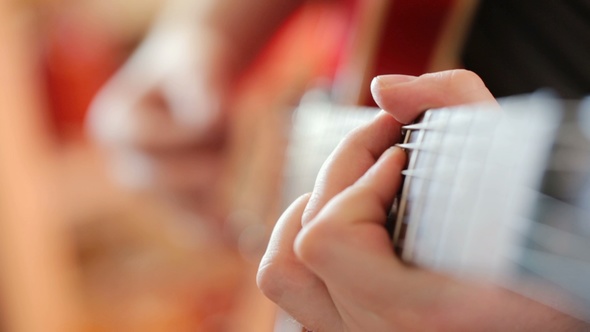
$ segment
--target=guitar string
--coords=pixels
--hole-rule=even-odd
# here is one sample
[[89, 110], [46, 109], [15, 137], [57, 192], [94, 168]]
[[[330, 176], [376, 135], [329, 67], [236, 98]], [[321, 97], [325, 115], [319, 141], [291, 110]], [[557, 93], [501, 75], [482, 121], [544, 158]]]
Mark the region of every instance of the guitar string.
[[[544, 266], [551, 266], [549, 256], [540, 254], [538, 250], [525, 246], [525, 241], [529, 240], [539, 245], [565, 242], [563, 230], [557, 230], [534, 219], [529, 219], [521, 223], [524, 224], [528, 223], [537, 225], [538, 227], [524, 228], [507, 223], [501, 227], [506, 228], [506, 232], [512, 232], [520, 241], [516, 242], [499, 244], [506, 247], [514, 247], [514, 250], [505, 250], [497, 254], [507, 261], [510, 261], [514, 269], [527, 270], [531, 271], [538, 267], [532, 265], [531, 261], [523, 261], [522, 257], [528, 255], [535, 255], [536, 264], [544, 264]], [[441, 149], [446, 153], [445, 158], [451, 160], [459, 155], [456, 150], [457, 146], [456, 144], [460, 137], [454, 133], [447, 130], [449, 126], [442, 122], [437, 122], [433, 120], [427, 123], [419, 123], [403, 127], [407, 130], [414, 131], [428, 131], [432, 132], [447, 131], [447, 136], [446, 145], [441, 145], [441, 142], [437, 142], [436, 145], [428, 145], [431, 143], [405, 145], [401, 147], [411, 151], [416, 151], [420, 153], [424, 153], [441, 154]], [[453, 184], [453, 171], [457, 172], [457, 168], [449, 167], [445, 169], [439, 166], [437, 170], [432, 167], [425, 169], [411, 168], [403, 172], [407, 179], [415, 178], [419, 178], [423, 181], [431, 182], [436, 178], [437, 183], [448, 184]], [[343, 117], [349, 119], [355, 119], [348, 122], [348, 127], [342, 126], [337, 141], [347, 132], [354, 127], [361, 123], [366, 123], [377, 111], [373, 109], [368, 112], [360, 112], [356, 110], [347, 112], [338, 111], [338, 118]], [[583, 162], [575, 165], [567, 164], [557, 164], [549, 162], [546, 167], [548, 171], [552, 171], [561, 172], [581, 169], [586, 171]], [[570, 249], [564, 253], [567, 257], [568, 252], [579, 250], [579, 252], [588, 252], [587, 247], [583, 247], [576, 244], [583, 242], [584, 238], [583, 234], [569, 233], [572, 237], [568, 243], [572, 244]], [[319, 137], [325, 137], [333, 127], [339, 127], [335, 124], [341, 120], [328, 116], [324, 116]], [[501, 173], [503, 167], [507, 167], [505, 163], [489, 160], [485, 163], [487, 167]], [[443, 200], [449, 196], [444, 197], [445, 192], [441, 190], [429, 190], [430, 199], [434, 201], [439, 200], [439, 207], [442, 201], [438, 195], [443, 195]], [[333, 146], [327, 147], [325, 146], [336, 145], [332, 142], [333, 136], [325, 139], [331, 142], [318, 142], [321, 143], [329, 143], [323, 147], [325, 155], [332, 150]], [[300, 140], [299, 145], [306, 146], [302, 141], [308, 140], [314, 136], [317, 141], [318, 130], [316, 127], [306, 139]], [[491, 137], [472, 135], [471, 139], [475, 141], [480, 140], [485, 144], [491, 144], [485, 140]], [[533, 201], [540, 201], [545, 196], [537, 190], [537, 193], [531, 194]], [[318, 157], [315, 151], [305, 147], [301, 150], [306, 152], [309, 157]], [[572, 140], [571, 137], [563, 138], [559, 135], [555, 140], [561, 144]], [[478, 162], [477, 158], [472, 160], [469, 154], [464, 159], [464, 163], [473, 162]], [[571, 204], [559, 201], [564, 205], [563, 209], [571, 208]], [[575, 263], [579, 266], [584, 266], [583, 261], [578, 259]], [[574, 149], [568, 153], [575, 156], [578, 150]], [[410, 200], [406, 203], [412, 204], [413, 197], [405, 197]], [[463, 254], [468, 250], [469, 245], [465, 244]], [[574, 126], [574, 124], [565, 124], [565, 126]], [[301, 131], [298, 136], [305, 136]], [[477, 115], [484, 119], [486, 116]], [[579, 241], [571, 240], [576, 237]], [[428, 186], [432, 188], [432, 182]], [[530, 192], [534, 188], [528, 188]], [[584, 286], [578, 284], [578, 288]], [[498, 135], [487, 135], [493, 137]], [[318, 159], [323, 161], [324, 157]], [[518, 217], [525, 219], [522, 215]], [[534, 126], [534, 123], [527, 125]], [[513, 254], [520, 252], [520, 255]], [[549, 278], [544, 279], [550, 282]], [[467, 126], [464, 122], [462, 126]], [[432, 211], [427, 213], [434, 214]], [[441, 189], [445, 186], [439, 186]], [[297, 158], [292, 156], [289, 158]], [[454, 188], [458, 190], [462, 188]], [[554, 200], [556, 198], [549, 197]]]
[[[562, 253], [565, 258], [561, 264], [564, 268], [568, 266], [566, 263], [571, 260], [573, 265], [569, 267], [568, 271], [579, 270], [585, 271], [586, 274], [582, 274], [584, 278], [578, 279], [578, 283], [570, 284], [569, 291], [571, 292], [575, 290], [579, 293], [581, 291], [587, 290], [585, 284], [580, 283], [579, 280], [588, 280], [588, 276], [590, 276], [590, 266], [585, 260], [572, 260], [572, 256], [567, 253]], [[523, 256], [530, 256], [534, 252], [537, 261], [537, 265], [531, 265], [530, 261], [523, 261], [513, 260], [513, 264], [522, 268], [535, 269], [539, 269], [540, 264], [544, 267], [551, 266], [547, 260], [557, 255], [543, 255], [542, 253], [515, 243], [510, 243], [508, 244], [516, 246]], [[545, 228], [545, 233], [539, 239], [538, 232], [534, 232], [544, 225], [536, 220], [531, 220], [531, 222], [536, 223], [536, 227], [531, 228], [531, 234], [522, 235], [524, 240], [528, 237], [532, 237], [536, 235], [535, 241], [540, 244], [545, 246], [549, 243], [564, 240], [556, 239], [557, 235], [564, 235], [558, 233], [558, 231]], [[427, 181], [453, 182], [448, 173], [441, 179], [432, 176], [433, 170], [415, 169], [404, 171], [405, 177], [421, 177]], [[440, 151], [436, 145], [427, 146], [423, 146], [416, 144], [411, 145], [404, 145], [403, 147], [407, 149], [412, 149], [416, 153], [436, 153]], [[590, 251], [588, 246], [581, 246], [580, 243], [584, 243], [585, 238], [578, 236], [578, 245], [570, 251], [576, 252], [589, 253]], [[546, 281], [557, 282], [566, 286], [568, 282], [564, 282], [564, 275], [560, 279], [553, 276], [546, 276], [541, 279]], [[414, 126], [411, 128], [405, 128], [407, 129], [419, 131], [428, 130], [434, 131], [432, 126]], [[466, 250], [469, 246], [467, 242], [463, 247], [463, 254], [465, 254]], [[566, 204], [571, 209], [576, 207], [561, 201], [561, 204]], [[470, 235], [468, 230], [466, 237], [469, 242], [469, 238], [474, 239]], [[429, 196], [432, 200], [437, 201], [441, 198]], [[590, 294], [586, 294], [585, 300], [588, 302], [590, 298]], [[473, 222], [468, 225], [468, 229], [472, 229], [473, 227]], [[448, 154], [458, 158], [465, 157]], [[540, 192], [537, 192], [538, 196], [544, 195]], [[508, 224], [501, 226], [506, 228], [510, 225]], [[579, 165], [573, 169], [580, 169]], [[424, 196], [431, 194], [424, 192]], [[448, 254], [448, 251], [440, 251], [447, 254]], [[461, 258], [460, 262], [464, 262], [465, 260]], [[558, 143], [562, 141], [557, 138]], [[585, 220], [590, 220], [587, 216]], [[588, 260], [588, 255], [584, 257]], [[566, 275], [565, 278], [572, 276]], [[555, 198], [551, 197], [553, 200], [557, 200]], [[465, 138], [468, 139], [469, 135]], [[445, 152], [449, 151], [443, 150]]]

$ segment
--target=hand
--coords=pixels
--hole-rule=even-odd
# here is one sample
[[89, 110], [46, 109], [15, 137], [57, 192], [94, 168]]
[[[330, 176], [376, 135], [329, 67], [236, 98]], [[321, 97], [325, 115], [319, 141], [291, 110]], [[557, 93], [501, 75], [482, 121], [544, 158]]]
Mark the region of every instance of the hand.
[[459, 281], [431, 272], [402, 264], [394, 254], [389, 237], [383, 226], [391, 203], [400, 183], [400, 172], [405, 163], [405, 155], [397, 148], [388, 148], [399, 140], [400, 122], [409, 122], [425, 109], [463, 103], [494, 100], [477, 75], [466, 71], [450, 71], [416, 77], [395, 75], [377, 78], [372, 85], [372, 92], [380, 106], [393, 115], [382, 112], [369, 124], [351, 133], [339, 146], [323, 166], [311, 195], [305, 195], [294, 202], [278, 221], [266, 253], [261, 262], [258, 275], [259, 286], [266, 295], [311, 331], [439, 331], [578, 330], [582, 323], [549, 308], [497, 287]]

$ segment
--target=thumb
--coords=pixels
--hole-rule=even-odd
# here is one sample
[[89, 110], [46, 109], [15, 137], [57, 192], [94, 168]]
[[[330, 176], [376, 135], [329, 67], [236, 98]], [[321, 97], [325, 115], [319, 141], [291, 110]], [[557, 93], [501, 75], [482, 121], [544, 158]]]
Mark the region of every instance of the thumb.
[[418, 77], [403, 75], [385, 75], [374, 78], [371, 84], [371, 91], [375, 100], [380, 107], [391, 114], [399, 121], [406, 124], [411, 122], [424, 111], [431, 108], [437, 108], [479, 102], [495, 102], [494, 98], [480, 78], [473, 72], [460, 69], [427, 74]]

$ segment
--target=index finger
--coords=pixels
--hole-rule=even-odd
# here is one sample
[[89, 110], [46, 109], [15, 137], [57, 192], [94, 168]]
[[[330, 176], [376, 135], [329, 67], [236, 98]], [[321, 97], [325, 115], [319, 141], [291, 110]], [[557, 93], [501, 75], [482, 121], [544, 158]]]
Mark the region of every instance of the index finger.
[[344, 139], [332, 153], [322, 167], [317, 178], [311, 197], [302, 217], [302, 224], [304, 225], [314, 218], [324, 205], [337, 194], [354, 183], [374, 164], [384, 151], [399, 141], [401, 134], [401, 124], [388, 113], [381, 112], [369, 123], [355, 130], [348, 135]]

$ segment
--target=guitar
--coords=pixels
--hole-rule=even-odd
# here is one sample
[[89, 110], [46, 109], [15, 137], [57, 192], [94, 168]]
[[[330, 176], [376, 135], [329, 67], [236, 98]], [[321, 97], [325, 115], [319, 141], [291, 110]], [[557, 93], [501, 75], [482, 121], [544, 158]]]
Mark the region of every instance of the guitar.
[[[391, 214], [393, 225], [393, 246], [404, 262], [462, 278], [473, 278], [494, 283], [554, 307], [576, 317], [590, 321], [590, 177], [590, 103], [562, 102], [545, 94], [507, 98], [501, 101], [503, 111], [483, 105], [471, 105], [426, 111], [419, 122], [405, 127], [405, 141], [399, 146], [407, 150], [408, 160], [404, 183]], [[325, 103], [303, 103], [298, 110], [294, 121], [286, 173], [286, 202], [311, 189], [321, 163], [346, 133], [355, 126], [366, 122], [376, 114], [376, 109], [344, 109]]]

